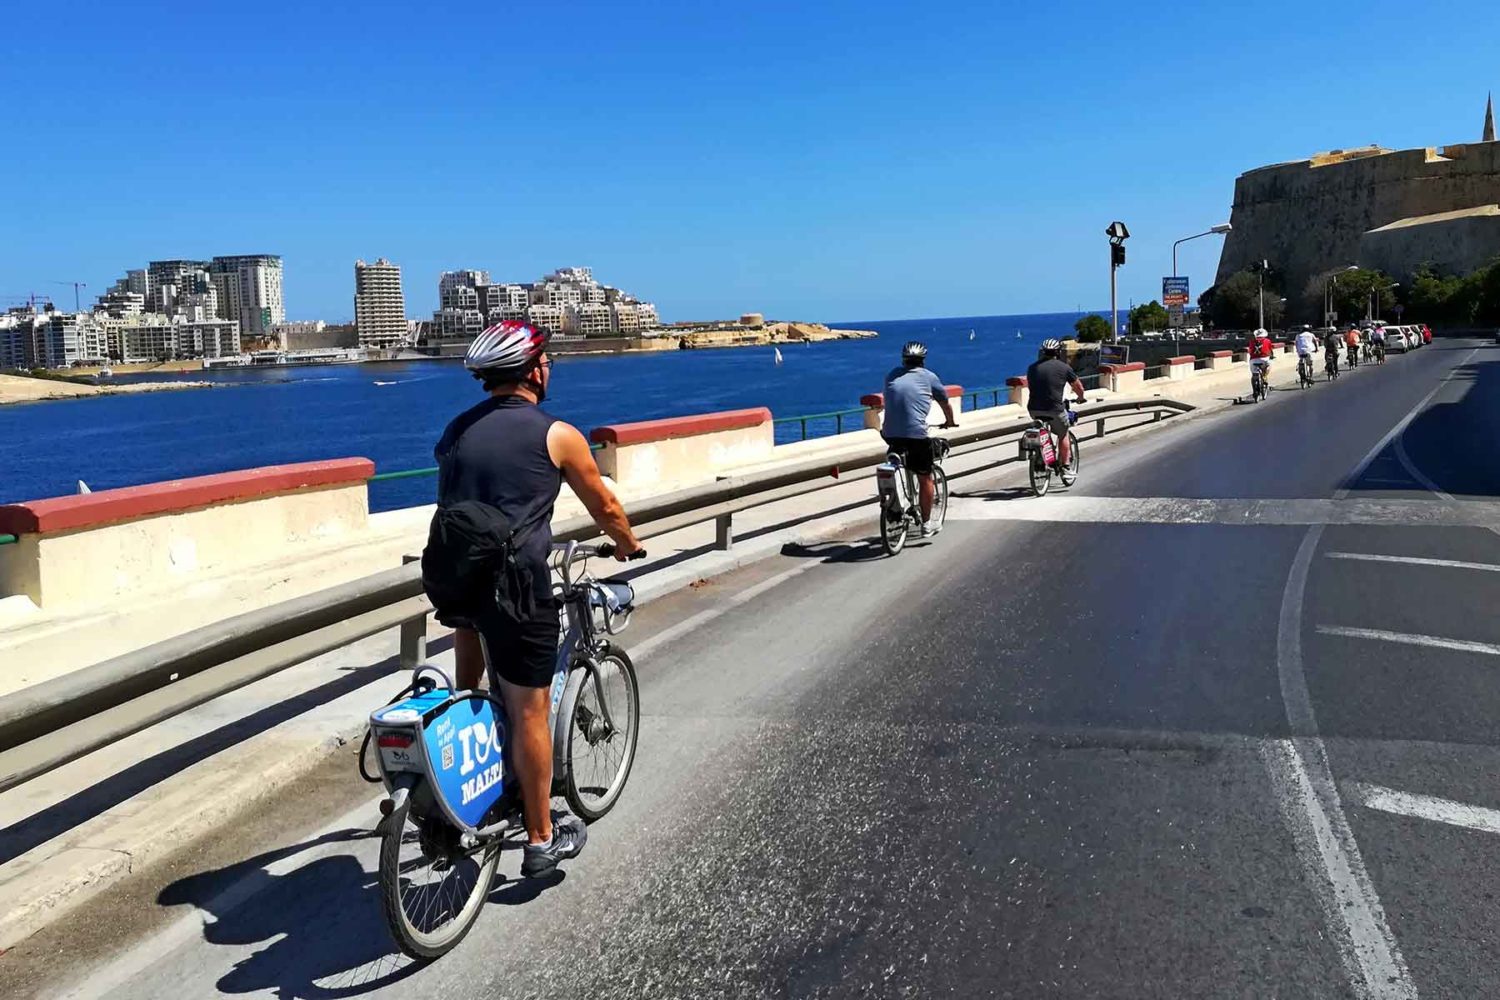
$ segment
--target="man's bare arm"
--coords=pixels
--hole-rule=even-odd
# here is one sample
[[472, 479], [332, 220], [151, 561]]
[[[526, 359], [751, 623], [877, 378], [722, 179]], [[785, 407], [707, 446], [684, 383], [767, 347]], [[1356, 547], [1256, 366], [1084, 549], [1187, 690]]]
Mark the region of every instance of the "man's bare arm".
[[558, 421], [549, 428], [547, 440], [549, 454], [570, 487], [584, 505], [595, 522], [617, 544], [616, 558], [622, 559], [643, 547], [634, 535], [622, 505], [612, 491], [603, 481], [587, 442], [581, 433], [571, 425]]

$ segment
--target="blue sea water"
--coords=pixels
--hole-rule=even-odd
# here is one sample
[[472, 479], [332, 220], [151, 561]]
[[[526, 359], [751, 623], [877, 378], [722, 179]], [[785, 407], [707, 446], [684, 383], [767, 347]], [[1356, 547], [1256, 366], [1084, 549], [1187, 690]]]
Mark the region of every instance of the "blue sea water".
[[[0, 406], [0, 503], [74, 493], [80, 479], [96, 490], [281, 463], [352, 456], [369, 457], [382, 472], [431, 466], [433, 444], [450, 418], [482, 397], [478, 386], [456, 362], [421, 362], [194, 373], [179, 378], [214, 381], [217, 388]], [[892, 321], [840, 321], [830, 326], [878, 330], [879, 339], [781, 347], [785, 363], [776, 366], [771, 347], [682, 351], [611, 357], [563, 357], [555, 364], [548, 410], [585, 430], [602, 424], [767, 405], [777, 418], [855, 408], [862, 394], [878, 391], [906, 339], [922, 339], [930, 345], [930, 367], [947, 382], [973, 388], [998, 386], [1030, 364], [1042, 339], [1070, 334], [1077, 313], [1047, 314]], [[432, 502], [434, 479], [423, 477], [373, 483], [370, 491], [374, 510]], [[801, 433], [796, 423], [778, 425], [778, 440], [795, 440]], [[810, 427], [812, 433], [832, 433], [832, 420]]]

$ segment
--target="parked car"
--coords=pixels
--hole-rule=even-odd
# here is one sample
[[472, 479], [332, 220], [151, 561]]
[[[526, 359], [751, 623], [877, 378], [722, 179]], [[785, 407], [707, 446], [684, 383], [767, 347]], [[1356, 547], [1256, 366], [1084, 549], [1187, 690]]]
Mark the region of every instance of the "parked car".
[[1387, 353], [1405, 353], [1409, 348], [1409, 342], [1404, 332], [1400, 327], [1391, 326], [1385, 328]]
[[1429, 325], [1423, 324], [1420, 327], [1422, 337], [1424, 344], [1430, 344], [1432, 340], [1432, 332]]

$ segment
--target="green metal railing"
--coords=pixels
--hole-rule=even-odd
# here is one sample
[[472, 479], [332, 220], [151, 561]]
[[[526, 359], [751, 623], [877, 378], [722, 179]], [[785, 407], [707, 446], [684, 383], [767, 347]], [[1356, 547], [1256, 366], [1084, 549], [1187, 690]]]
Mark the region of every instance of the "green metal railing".
[[434, 467], [386, 472], [373, 475], [369, 481], [385, 481], [434, 475], [438, 472], [438, 468]]
[[[1009, 392], [1009, 386], [1000, 386], [970, 390], [963, 393], [962, 398], [966, 401], [966, 408], [970, 410], [981, 409], [979, 401], [981, 397], [989, 396], [991, 400], [990, 407], [1001, 405], [999, 401], [1003, 393], [1008, 400]], [[973, 401], [971, 405], [967, 404], [969, 400]]]
[[17, 536], [9, 534], [0, 534], [0, 545], [13, 544], [18, 542]]
[[835, 434], [843, 434], [844, 419], [862, 415], [868, 410], [865, 406], [843, 410], [773, 419], [773, 425], [786, 425], [797, 424], [801, 430], [799, 440], [808, 440], [808, 421], [827, 420], [834, 420]]

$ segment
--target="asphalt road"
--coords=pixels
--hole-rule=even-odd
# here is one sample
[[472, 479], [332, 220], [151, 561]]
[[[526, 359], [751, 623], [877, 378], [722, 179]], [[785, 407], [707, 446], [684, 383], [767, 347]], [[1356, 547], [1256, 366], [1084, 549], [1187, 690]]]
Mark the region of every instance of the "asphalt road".
[[[1500, 348], [1442, 341], [1383, 367], [1103, 446], [1086, 444], [1081, 483], [1040, 500], [1023, 498], [1016, 470], [962, 481], [946, 532], [887, 561], [859, 537], [789, 554], [647, 608], [625, 644], [642, 646], [643, 726], [639, 760], [622, 804], [593, 829], [589, 850], [555, 882], [499, 884], [472, 935], [446, 959], [421, 967], [393, 957], [375, 894], [371, 799], [325, 774], [269, 814], [174, 864], [150, 907], [105, 900], [21, 957], [46, 971], [45, 993], [121, 996], [864, 997], [1475, 997], [1495, 995], [1500, 854], [1500, 621], [1492, 612], [1500, 584], [1500, 517], [1489, 506], [1500, 493]], [[651, 635], [709, 607], [724, 610], [668, 642]], [[729, 598], [759, 584], [765, 592], [735, 605]], [[1453, 526], [1452, 507], [1480, 526]]]

